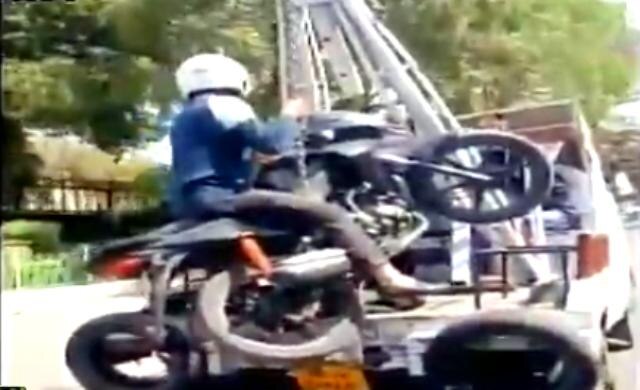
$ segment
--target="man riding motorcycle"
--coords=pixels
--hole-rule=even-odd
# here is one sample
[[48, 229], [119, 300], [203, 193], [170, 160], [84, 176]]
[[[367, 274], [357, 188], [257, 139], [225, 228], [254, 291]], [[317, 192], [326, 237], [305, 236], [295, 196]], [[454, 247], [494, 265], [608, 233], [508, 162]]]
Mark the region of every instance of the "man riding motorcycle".
[[284, 103], [281, 120], [262, 123], [244, 98], [250, 91], [249, 74], [245, 67], [233, 59], [220, 54], [200, 54], [189, 58], [180, 65], [175, 75], [178, 87], [186, 103], [175, 119], [170, 134], [172, 150], [172, 190], [170, 196], [170, 205], [175, 216], [184, 219], [209, 219], [227, 216], [242, 220], [252, 220], [270, 214], [281, 220], [297, 221], [310, 226], [322, 226], [329, 232], [334, 243], [346, 249], [351, 257], [364, 265], [385, 295], [426, 293], [435, 287], [403, 274], [393, 267], [385, 255], [360, 227], [351, 220], [346, 211], [336, 206], [281, 192], [251, 189], [248, 180], [252, 170], [252, 159], [255, 153], [273, 157], [293, 147], [299, 128], [295, 120], [307, 114], [304, 102], [298, 98]]

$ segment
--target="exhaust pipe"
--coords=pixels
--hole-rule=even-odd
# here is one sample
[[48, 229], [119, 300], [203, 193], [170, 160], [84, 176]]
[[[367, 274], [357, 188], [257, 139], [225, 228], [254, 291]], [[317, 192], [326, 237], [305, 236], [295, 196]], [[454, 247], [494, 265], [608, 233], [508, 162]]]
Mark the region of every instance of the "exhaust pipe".
[[281, 260], [275, 266], [273, 271], [272, 278], [277, 282], [301, 284], [310, 284], [319, 283], [330, 278], [345, 274], [350, 270], [351, 266], [350, 261], [343, 249], [322, 249], [308, 252]]
[[[312, 358], [326, 357], [339, 352], [350, 351], [360, 346], [360, 335], [358, 327], [348, 317], [339, 321], [321, 335], [310, 341], [292, 345], [273, 344], [243, 337], [231, 332], [228, 318], [225, 311], [227, 299], [234, 283], [234, 279], [231, 271], [226, 271], [212, 276], [205, 284], [200, 291], [197, 308], [197, 315], [203, 322], [209, 337], [227, 349], [238, 352], [243, 355], [266, 360], [289, 362]], [[290, 263], [287, 269], [291, 271], [302, 269], [304, 271], [299, 274], [308, 277], [312, 269], [319, 269], [310, 266], [298, 268]], [[304, 264], [300, 257], [294, 258]], [[357, 299], [353, 304], [357, 305]]]

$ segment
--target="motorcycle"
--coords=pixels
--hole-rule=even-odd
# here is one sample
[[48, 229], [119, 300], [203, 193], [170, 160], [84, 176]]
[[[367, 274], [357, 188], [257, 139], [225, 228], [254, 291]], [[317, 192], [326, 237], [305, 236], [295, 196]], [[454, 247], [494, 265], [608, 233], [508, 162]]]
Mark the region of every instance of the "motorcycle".
[[[362, 334], [365, 324], [365, 308], [360, 300], [367, 276], [353, 266], [345, 250], [333, 246], [319, 227], [309, 226], [294, 230], [252, 225], [229, 217], [205, 222], [178, 221], [140, 235], [111, 242], [93, 248], [88, 269], [98, 276], [122, 279], [143, 277], [150, 286], [148, 307], [140, 312], [113, 314], [86, 323], [73, 334], [66, 347], [67, 366], [82, 385], [89, 389], [180, 388], [193, 377], [207, 374], [213, 356], [217, 356], [217, 370], [224, 373], [245, 366], [288, 367], [299, 361], [313, 358], [363, 361]], [[370, 116], [356, 113], [332, 113], [311, 117], [298, 149], [263, 168], [255, 177], [255, 186], [310, 195], [341, 205], [390, 256], [403, 252], [429, 228], [425, 210], [436, 211], [452, 219], [473, 223], [491, 223], [523, 215], [542, 201], [551, 187], [551, 165], [536, 147], [518, 136], [488, 131], [424, 140], [372, 120]], [[147, 377], [124, 374], [117, 367], [148, 356], [158, 357], [164, 367], [162, 374]], [[459, 292], [460, 286], [443, 286], [437, 293]], [[268, 278], [263, 274], [265, 262], [271, 270]]]

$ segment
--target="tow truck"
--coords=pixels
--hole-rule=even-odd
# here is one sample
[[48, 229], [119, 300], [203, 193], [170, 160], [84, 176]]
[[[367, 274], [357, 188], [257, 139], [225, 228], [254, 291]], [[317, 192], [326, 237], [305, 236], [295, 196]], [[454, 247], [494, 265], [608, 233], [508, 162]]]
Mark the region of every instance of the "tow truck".
[[[639, 272], [640, 258], [632, 251], [630, 234], [625, 228], [618, 205], [605, 180], [602, 163], [594, 145], [592, 132], [577, 103], [566, 101], [455, 116], [449, 109], [429, 78], [420, 69], [417, 63], [365, 0], [279, 0], [278, 11], [281, 96], [283, 101], [293, 96], [304, 97], [316, 111], [330, 111], [338, 102], [361, 96], [375, 96], [370, 106], [376, 107], [376, 112], [397, 123], [410, 120], [416, 132], [424, 136], [471, 131], [480, 128], [499, 128], [527, 137], [547, 152], [561, 181], [556, 190], [566, 192], [567, 203], [575, 212], [569, 216], [547, 204], [532, 213], [526, 235], [510, 222], [489, 226], [473, 226], [445, 221], [425, 234], [426, 246], [447, 251], [443, 266], [448, 270], [439, 276], [449, 282], [474, 286], [474, 294], [430, 297], [423, 307], [410, 312], [378, 313], [369, 314], [364, 348], [383, 350], [390, 358], [384, 367], [405, 367], [411, 375], [424, 375], [424, 368], [420, 358], [436, 335], [457, 319], [473, 313], [483, 313], [507, 308], [525, 311], [549, 310], [567, 319], [606, 371], [607, 357], [609, 349], [633, 348], [630, 319]], [[535, 289], [521, 281], [531, 277], [539, 279], [551, 278], [557, 281]], [[487, 238], [489, 246], [478, 250], [472, 243], [472, 238], [479, 235]], [[435, 266], [422, 263], [421, 274], [433, 278]], [[501, 292], [486, 292], [489, 286], [497, 282], [503, 287]], [[493, 264], [488, 271], [481, 266], [487, 262]], [[605, 380], [610, 389], [614, 382]]]
[[[455, 353], [476, 343], [456, 343], [469, 335], [499, 336], [476, 351], [516, 351], [518, 356], [537, 355], [546, 348], [585, 351], [577, 365], [599, 366], [600, 388], [616, 388], [609, 374], [609, 350], [633, 348], [630, 320], [640, 263], [632, 251], [629, 233], [625, 228], [618, 205], [604, 177], [601, 159], [596, 151], [590, 129], [577, 104], [566, 101], [455, 116], [413, 58], [365, 0], [277, 0], [281, 101], [302, 97], [315, 111], [340, 115], [336, 108], [346, 101], [356, 101], [363, 96], [371, 97], [362, 110], [427, 138], [488, 128], [512, 132], [535, 142], [554, 164], [557, 182], [548, 202], [521, 219], [488, 225], [470, 225], [447, 220], [436, 214], [429, 216], [429, 228], [423, 235], [417, 258], [393, 260], [419, 279], [463, 286], [464, 293], [427, 296], [424, 306], [408, 311], [378, 309], [363, 292], [365, 314], [357, 335], [341, 337], [350, 341], [341, 355], [363, 357], [367, 366], [375, 372], [399, 372], [410, 378], [434, 377], [435, 368], [468, 370], [459, 361], [469, 362], [475, 354]], [[297, 372], [296, 377], [304, 389], [335, 388], [362, 389], [362, 366], [329, 368], [324, 360], [318, 370]], [[269, 362], [232, 351], [222, 345], [213, 345], [207, 351], [207, 372], [220, 379], [246, 367], [269, 368]], [[531, 341], [481, 333], [486, 325], [513, 334], [515, 330], [529, 328], [529, 336], [547, 336], [545, 348]], [[500, 377], [509, 375], [509, 368], [493, 362], [482, 367]], [[183, 288], [189, 286], [191, 277], [186, 274]], [[479, 158], [471, 152], [465, 158], [473, 160]], [[162, 314], [162, 305], [154, 305], [154, 310]], [[239, 388], [249, 387], [241, 379]], [[152, 296], [149, 302], [163, 302]]]

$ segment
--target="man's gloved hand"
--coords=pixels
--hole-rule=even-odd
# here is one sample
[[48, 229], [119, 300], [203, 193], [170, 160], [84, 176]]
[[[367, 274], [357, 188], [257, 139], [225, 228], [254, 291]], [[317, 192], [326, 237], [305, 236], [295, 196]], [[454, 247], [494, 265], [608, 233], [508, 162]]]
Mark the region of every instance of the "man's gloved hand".
[[278, 161], [282, 156], [279, 154], [272, 155], [259, 153], [260, 152], [254, 152], [253, 157], [254, 162], [258, 164], [267, 166], [272, 164]]
[[291, 117], [297, 119], [304, 117], [309, 115], [310, 111], [310, 107], [308, 103], [304, 99], [300, 98], [295, 98], [284, 102], [281, 112], [281, 116]]

